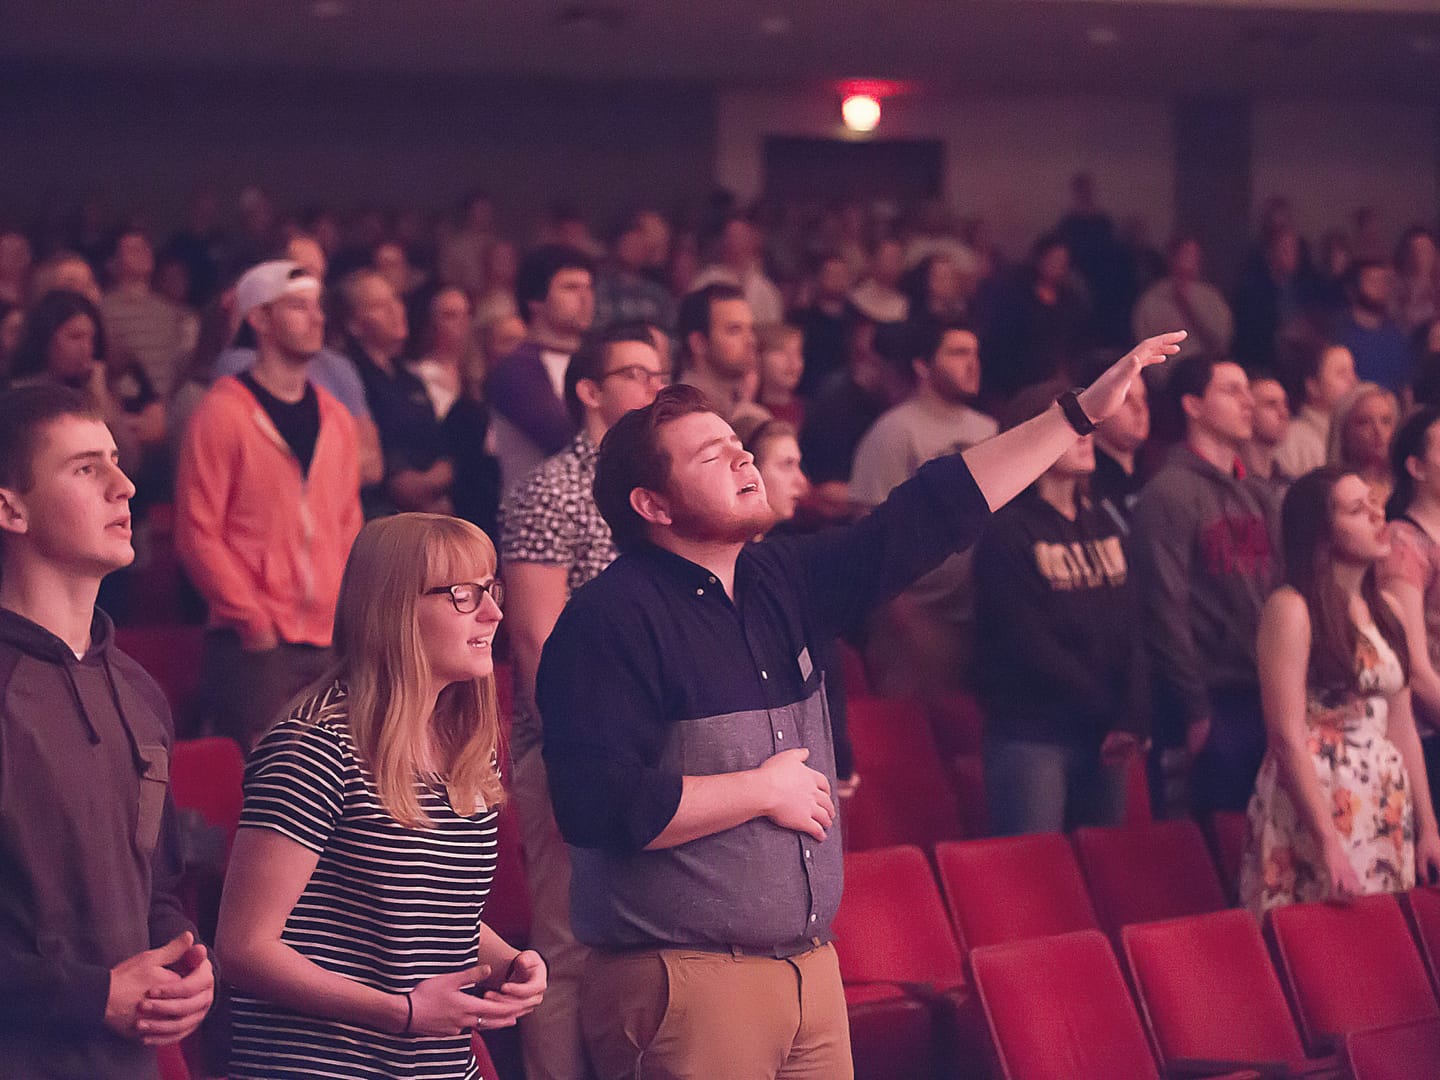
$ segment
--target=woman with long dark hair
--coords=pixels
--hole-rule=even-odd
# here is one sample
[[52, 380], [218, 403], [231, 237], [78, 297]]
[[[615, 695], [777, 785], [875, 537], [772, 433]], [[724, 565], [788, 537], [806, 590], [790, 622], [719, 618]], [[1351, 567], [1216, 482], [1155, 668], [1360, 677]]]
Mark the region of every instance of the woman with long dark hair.
[[1392, 552], [1378, 567], [1378, 579], [1385, 596], [1392, 602], [1405, 631], [1409, 649], [1412, 698], [1428, 772], [1440, 770], [1440, 426], [1440, 406], [1423, 406], [1410, 416], [1397, 432], [1392, 448], [1394, 487], [1386, 507]]
[[1250, 836], [1241, 870], [1240, 900], [1257, 913], [1282, 904], [1407, 889], [1415, 884], [1417, 863], [1432, 877], [1440, 873], [1440, 841], [1411, 706], [1408, 646], [1401, 620], [1380, 592], [1375, 566], [1391, 552], [1383, 515], [1364, 479], [1342, 467], [1328, 466], [1302, 476], [1287, 493], [1282, 510], [1282, 540], [1287, 580], [1266, 602], [1259, 629], [1257, 655], [1268, 746], [1249, 808]]
[[[22, 336], [11, 359], [9, 377], [13, 383], [58, 382], [84, 393], [104, 418], [116, 438], [124, 467], [133, 475], [140, 473], [146, 453], [164, 440], [166, 411], [140, 365], [129, 357], [108, 357], [103, 325], [98, 308], [88, 297], [67, 289], [54, 289], [42, 296], [28, 314]], [[142, 496], [149, 485], [140, 482]]]

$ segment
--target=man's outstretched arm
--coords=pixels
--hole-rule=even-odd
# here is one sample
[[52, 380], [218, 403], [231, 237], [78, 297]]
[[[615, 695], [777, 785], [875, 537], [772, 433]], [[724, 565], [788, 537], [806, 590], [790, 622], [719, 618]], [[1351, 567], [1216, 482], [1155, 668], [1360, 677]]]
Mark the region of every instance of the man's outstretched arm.
[[[1077, 438], [1058, 405], [1053, 405], [1041, 415], [966, 450], [962, 456], [992, 511], [1006, 504], [1043, 474]], [[1176, 354], [1187, 333], [1183, 330], [1159, 335], [1142, 341], [1079, 394], [1079, 402], [1088, 417], [1097, 424], [1113, 415], [1123, 402], [1129, 386], [1142, 369]]]

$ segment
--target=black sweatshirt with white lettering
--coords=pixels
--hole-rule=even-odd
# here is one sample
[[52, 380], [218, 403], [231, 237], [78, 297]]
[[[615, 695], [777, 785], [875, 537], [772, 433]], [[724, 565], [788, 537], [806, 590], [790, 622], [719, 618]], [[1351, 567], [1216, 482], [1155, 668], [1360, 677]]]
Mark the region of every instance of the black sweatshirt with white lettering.
[[976, 548], [976, 687], [986, 713], [987, 737], [1072, 745], [1096, 745], [1110, 729], [1127, 730], [1144, 737], [1148, 731], [1148, 682], [1135, 593], [1118, 524], [1081, 498], [1074, 522], [1043, 500], [1033, 487], [994, 515]]

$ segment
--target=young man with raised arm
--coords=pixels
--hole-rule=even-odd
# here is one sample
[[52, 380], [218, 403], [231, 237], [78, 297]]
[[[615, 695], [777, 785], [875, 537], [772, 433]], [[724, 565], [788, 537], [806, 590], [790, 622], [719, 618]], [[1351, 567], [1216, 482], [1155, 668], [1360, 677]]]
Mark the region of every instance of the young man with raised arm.
[[572, 923], [577, 938], [594, 949], [581, 984], [581, 1021], [593, 1067], [603, 1080], [646, 1074], [677, 1076], [722, 1075], [843, 1080], [852, 1074], [846, 1011], [831, 933], [843, 878], [829, 712], [815, 648], [975, 539], [990, 513], [1024, 489], [1097, 421], [1115, 412], [1140, 369], [1175, 353], [1183, 332], [1145, 340], [1083, 392], [1067, 394], [1040, 416], [1001, 435], [924, 465], [863, 520], [845, 528], [751, 543], [774, 523], [763, 481], [736, 434], [694, 387], [674, 386], [612, 425], [601, 445], [593, 494], [622, 555], [572, 597], [545, 645], [536, 682], [556, 822], [572, 850]]

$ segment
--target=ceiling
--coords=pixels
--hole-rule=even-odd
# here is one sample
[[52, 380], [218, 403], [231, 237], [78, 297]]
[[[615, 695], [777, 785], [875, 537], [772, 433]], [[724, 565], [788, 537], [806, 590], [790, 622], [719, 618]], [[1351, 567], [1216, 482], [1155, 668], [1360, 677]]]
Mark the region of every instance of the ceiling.
[[789, 84], [863, 76], [907, 79], [926, 87], [1195, 94], [1240, 93], [1400, 97], [1433, 102], [1440, 94], [1440, 0], [795, 0], [66, 0], [10, 0], [0, 18], [0, 60], [54, 68], [385, 72], [426, 77], [660, 80], [726, 86]]

